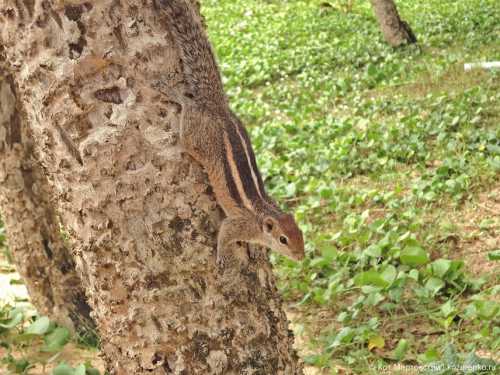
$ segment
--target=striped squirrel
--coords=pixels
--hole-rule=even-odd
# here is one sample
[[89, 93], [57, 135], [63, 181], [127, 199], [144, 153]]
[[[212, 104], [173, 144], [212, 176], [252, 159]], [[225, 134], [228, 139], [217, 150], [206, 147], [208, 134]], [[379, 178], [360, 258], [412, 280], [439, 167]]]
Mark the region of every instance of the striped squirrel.
[[223, 221], [219, 230], [217, 248], [217, 266], [222, 269], [231, 253], [232, 244], [239, 241], [264, 245], [292, 259], [301, 260], [304, 256], [304, 243], [302, 233], [291, 215], [283, 212], [266, 193], [262, 178], [259, 172], [249, 137], [243, 125], [229, 107], [216, 61], [197, 10], [193, 8], [192, 0], [158, 0], [158, 4], [167, 16], [169, 31], [178, 51], [183, 75], [184, 86], [182, 90], [170, 87], [166, 88], [164, 84], [155, 84], [155, 88], [168, 95], [171, 100], [181, 106], [180, 135], [180, 142], [183, 149], [205, 168], [218, 203], [227, 216]]

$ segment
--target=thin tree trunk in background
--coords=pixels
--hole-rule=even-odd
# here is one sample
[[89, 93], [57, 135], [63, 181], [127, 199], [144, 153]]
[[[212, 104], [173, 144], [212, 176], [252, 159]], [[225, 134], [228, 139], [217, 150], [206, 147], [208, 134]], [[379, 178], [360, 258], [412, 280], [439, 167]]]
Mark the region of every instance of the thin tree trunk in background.
[[[168, 31], [168, 22], [158, 3], [139, 0], [80, 2], [24, 2], [0, 0], [0, 38], [4, 39], [6, 63], [16, 70], [14, 76], [35, 143], [36, 152], [51, 183], [63, 224], [72, 239], [75, 261], [84, 281], [100, 334], [103, 352], [109, 372], [116, 375], [169, 374], [219, 374], [300, 375], [303, 371], [293, 348], [293, 335], [289, 331], [270, 265], [263, 252], [251, 248], [249, 260], [243, 248], [237, 249], [241, 265], [219, 274], [215, 264], [216, 233], [221, 219], [204, 170], [178, 149], [179, 108], [173, 101], [153, 88], [153, 83], [160, 80], [167, 85], [183, 84], [178, 55]], [[202, 22], [196, 15], [191, 22]]]
[[385, 39], [390, 46], [397, 47], [404, 44], [414, 43], [417, 41], [415, 36], [408, 23], [402, 20], [401, 19], [398, 13], [397, 8], [393, 0], [370, 0], [372, 4], [375, 14]]
[[48, 198], [48, 188], [46, 178], [37, 167], [33, 160], [31, 153], [33, 145], [18, 109], [14, 85], [11, 77], [3, 76], [0, 71], [0, 211], [3, 215], [7, 231], [9, 246], [18, 269], [27, 287], [31, 301], [39, 313], [43, 314], [75, 331], [82, 333], [95, 328], [80, 280], [76, 273], [74, 264], [61, 236], [57, 219]]

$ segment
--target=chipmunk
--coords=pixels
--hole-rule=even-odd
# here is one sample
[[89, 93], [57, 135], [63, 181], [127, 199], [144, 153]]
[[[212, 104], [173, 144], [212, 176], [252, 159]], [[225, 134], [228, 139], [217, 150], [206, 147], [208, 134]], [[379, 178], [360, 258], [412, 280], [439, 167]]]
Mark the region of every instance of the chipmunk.
[[207, 173], [218, 203], [226, 215], [219, 230], [217, 244], [217, 265], [222, 269], [231, 253], [232, 245], [236, 242], [254, 243], [268, 247], [294, 260], [301, 260], [304, 256], [304, 245], [303, 236], [292, 215], [283, 212], [278, 206], [266, 193], [262, 178], [259, 172], [250, 140], [245, 128], [236, 115], [230, 110], [216, 61], [198, 13], [189, 0], [158, 0], [161, 9], [165, 11], [169, 22], [168, 28], [177, 47], [182, 66], [185, 84], [182, 91], [161, 85], [171, 99], [181, 106], [180, 141], [183, 150], [203, 166]]

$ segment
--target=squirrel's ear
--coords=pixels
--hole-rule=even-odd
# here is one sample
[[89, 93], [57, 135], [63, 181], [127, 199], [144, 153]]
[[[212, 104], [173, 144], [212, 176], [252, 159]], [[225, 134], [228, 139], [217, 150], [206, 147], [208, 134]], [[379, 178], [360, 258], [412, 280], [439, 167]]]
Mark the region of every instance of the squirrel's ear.
[[263, 225], [263, 229], [265, 233], [271, 233], [273, 229], [275, 224], [273, 219], [270, 217], [266, 217], [264, 220]]

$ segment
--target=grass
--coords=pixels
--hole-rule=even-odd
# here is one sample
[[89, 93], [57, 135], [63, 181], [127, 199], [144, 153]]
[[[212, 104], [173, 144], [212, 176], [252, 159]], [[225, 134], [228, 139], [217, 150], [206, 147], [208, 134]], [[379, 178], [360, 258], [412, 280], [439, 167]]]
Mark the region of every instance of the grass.
[[273, 254], [272, 258], [305, 362], [325, 374], [379, 374], [385, 366], [397, 374], [397, 365], [424, 366], [433, 374], [461, 374], [468, 365], [483, 365], [486, 374], [500, 348], [500, 270], [498, 264], [500, 241], [500, 72], [463, 72], [463, 63], [500, 60], [500, 7], [497, 0], [456, 0], [397, 1], [403, 19], [408, 20], [419, 40], [419, 45], [393, 49], [384, 44], [368, 1], [351, 1], [202, 0], [202, 8], [218, 58], [231, 104], [248, 126], [268, 190], [283, 205], [294, 211], [306, 236], [307, 259], [298, 264]]

